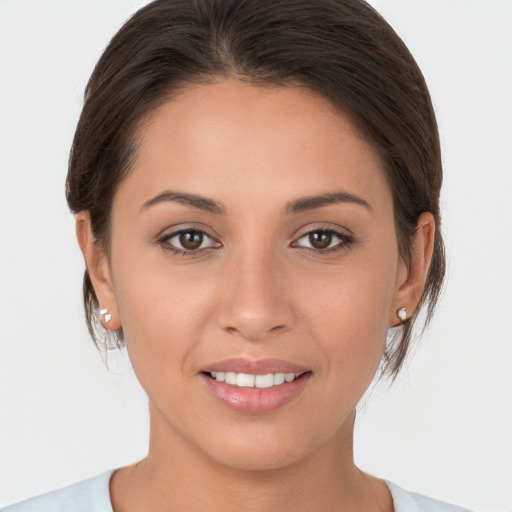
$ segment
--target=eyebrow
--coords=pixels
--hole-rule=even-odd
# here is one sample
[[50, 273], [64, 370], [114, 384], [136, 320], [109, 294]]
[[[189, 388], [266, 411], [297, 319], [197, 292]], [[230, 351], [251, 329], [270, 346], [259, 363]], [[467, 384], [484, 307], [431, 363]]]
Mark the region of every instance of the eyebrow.
[[[285, 208], [285, 213], [298, 213], [307, 211], [328, 205], [342, 203], [351, 203], [363, 206], [371, 212], [372, 208], [368, 202], [362, 198], [354, 194], [343, 191], [336, 191], [299, 198], [288, 203]], [[143, 203], [141, 211], [145, 210], [157, 204], [164, 202], [172, 201], [204, 211], [217, 214], [223, 214], [227, 211], [224, 205], [209, 198], [196, 194], [180, 192], [178, 191], [167, 190]]]
[[145, 210], [157, 204], [164, 202], [173, 201], [187, 206], [191, 206], [200, 210], [212, 213], [219, 214], [225, 213], [226, 209], [224, 205], [213, 200], [200, 195], [169, 190], [163, 192], [145, 202], [141, 207], [141, 211]]
[[362, 198], [354, 194], [344, 191], [337, 191], [314, 195], [297, 199], [286, 204], [285, 212], [290, 213], [298, 213], [329, 205], [341, 203], [351, 203], [363, 206], [370, 211], [373, 210], [370, 204]]

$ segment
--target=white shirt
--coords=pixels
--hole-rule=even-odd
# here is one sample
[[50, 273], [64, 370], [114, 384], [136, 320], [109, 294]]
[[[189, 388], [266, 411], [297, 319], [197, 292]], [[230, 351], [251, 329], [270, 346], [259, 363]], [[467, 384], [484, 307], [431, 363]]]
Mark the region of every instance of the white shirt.
[[[64, 488], [41, 495], [4, 508], [0, 512], [113, 512], [109, 491], [109, 484], [110, 478], [115, 470], [110, 470], [95, 477], [76, 483]], [[416, 493], [409, 492], [390, 482], [386, 481], [393, 498], [395, 512], [471, 512], [466, 509], [445, 503]]]

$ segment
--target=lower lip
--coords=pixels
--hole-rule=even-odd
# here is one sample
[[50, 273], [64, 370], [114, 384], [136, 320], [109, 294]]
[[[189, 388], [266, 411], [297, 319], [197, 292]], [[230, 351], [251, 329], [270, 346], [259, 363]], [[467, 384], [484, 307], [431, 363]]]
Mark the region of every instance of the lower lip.
[[263, 389], [244, 387], [239, 387], [227, 384], [224, 382], [219, 382], [205, 374], [202, 374], [208, 389], [214, 396], [218, 400], [229, 408], [238, 412], [249, 414], [262, 414], [274, 411], [282, 407], [286, 404], [290, 402], [302, 392], [307, 384], [312, 374], [306, 373], [291, 382]]

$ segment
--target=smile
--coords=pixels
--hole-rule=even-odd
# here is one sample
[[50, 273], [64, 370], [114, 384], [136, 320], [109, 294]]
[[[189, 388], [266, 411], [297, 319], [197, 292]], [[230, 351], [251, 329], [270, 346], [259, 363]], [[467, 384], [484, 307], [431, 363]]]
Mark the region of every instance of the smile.
[[313, 374], [312, 369], [293, 362], [274, 358], [253, 359], [245, 357], [236, 357], [215, 362], [202, 367], [199, 373], [208, 393], [219, 402], [233, 411], [246, 414], [266, 414], [277, 410], [289, 403], [297, 400], [310, 385]]
[[214, 379], [218, 382], [224, 382], [227, 384], [238, 387], [243, 387], [263, 389], [281, 385], [285, 383], [290, 383], [301, 375], [298, 373], [271, 373], [260, 375], [244, 373], [228, 372], [216, 372], [214, 371], [209, 373], [212, 379]]

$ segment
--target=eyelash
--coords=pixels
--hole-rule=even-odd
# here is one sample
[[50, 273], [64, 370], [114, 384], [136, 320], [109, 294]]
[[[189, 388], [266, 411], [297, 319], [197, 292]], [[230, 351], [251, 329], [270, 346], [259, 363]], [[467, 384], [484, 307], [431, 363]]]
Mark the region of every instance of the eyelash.
[[[353, 237], [344, 233], [331, 228], [316, 228], [305, 233], [294, 242], [292, 242], [291, 246], [305, 249], [322, 254], [336, 252], [348, 248], [354, 241]], [[198, 233], [213, 241], [215, 240], [204, 231], [199, 229], [182, 229], [163, 236], [158, 239], [158, 243], [163, 246], [165, 250], [169, 251], [174, 254], [183, 256], [190, 255], [197, 255], [201, 250], [215, 248], [216, 246], [205, 247], [192, 250], [178, 249], [169, 243], [170, 240], [184, 233]], [[339, 239], [339, 241], [335, 246], [322, 249], [297, 245], [298, 241], [309, 236], [314, 233], [318, 233], [329, 234]], [[216, 243], [220, 245], [217, 241]]]
[[292, 243], [292, 247], [300, 247], [319, 253], [323, 254], [335, 252], [348, 248], [354, 241], [353, 237], [347, 234], [332, 228], [318, 228], [309, 231], [305, 233], [300, 237], [296, 240], [300, 240], [309, 236], [314, 233], [330, 234], [334, 237], [338, 238], [339, 241], [334, 246], [323, 249], [320, 249], [312, 247], [307, 247], [295, 245], [296, 241]]
[[[163, 236], [158, 239], [158, 243], [166, 250], [171, 252], [172, 254], [184, 256], [189, 255], [197, 255], [201, 249], [201, 251], [205, 249], [215, 248], [215, 246], [200, 248], [193, 250], [179, 249], [170, 244], [170, 240], [181, 235], [185, 233], [196, 233], [200, 234], [204, 237], [208, 238], [214, 241], [214, 239], [210, 236], [203, 230], [190, 228], [185, 228], [171, 233]], [[202, 246], [203, 240], [201, 244]]]

